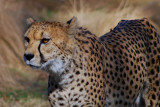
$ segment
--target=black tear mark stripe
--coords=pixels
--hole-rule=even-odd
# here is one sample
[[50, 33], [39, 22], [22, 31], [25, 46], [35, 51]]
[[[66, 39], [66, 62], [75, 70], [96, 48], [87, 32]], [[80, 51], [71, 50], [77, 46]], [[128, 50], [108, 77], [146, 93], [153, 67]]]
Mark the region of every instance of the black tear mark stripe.
[[41, 63], [45, 63], [44, 57], [40, 50], [41, 44], [42, 44], [41, 41], [38, 47], [38, 50], [40, 54], [41, 62]]

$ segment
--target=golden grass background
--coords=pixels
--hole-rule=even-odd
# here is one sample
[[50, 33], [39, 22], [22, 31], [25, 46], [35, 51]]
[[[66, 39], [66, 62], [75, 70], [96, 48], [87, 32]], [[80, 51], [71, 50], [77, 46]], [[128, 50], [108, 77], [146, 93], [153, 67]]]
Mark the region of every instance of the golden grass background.
[[28, 67], [26, 67], [23, 61], [24, 46], [23, 43], [23, 34], [25, 30], [25, 19], [29, 17], [33, 17], [41, 21], [45, 20], [52, 21], [59, 21], [64, 22], [68, 20], [74, 16], [78, 17], [79, 25], [87, 28], [98, 36], [100, 36], [109, 31], [110, 29], [115, 27], [120, 20], [125, 19], [133, 19], [147, 17], [159, 28], [160, 24], [160, 1], [158, 0], [98, 0], [39, 0], [0, 0], [0, 107], [43, 107], [48, 106], [48, 102], [46, 97], [47, 83], [47, 73], [40, 71], [33, 71]]

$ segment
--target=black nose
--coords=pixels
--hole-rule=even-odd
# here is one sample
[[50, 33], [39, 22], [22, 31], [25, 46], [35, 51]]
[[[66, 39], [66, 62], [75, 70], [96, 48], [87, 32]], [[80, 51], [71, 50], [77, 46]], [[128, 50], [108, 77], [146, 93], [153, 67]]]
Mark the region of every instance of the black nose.
[[29, 60], [29, 61], [35, 56], [32, 54], [24, 54], [24, 60]]

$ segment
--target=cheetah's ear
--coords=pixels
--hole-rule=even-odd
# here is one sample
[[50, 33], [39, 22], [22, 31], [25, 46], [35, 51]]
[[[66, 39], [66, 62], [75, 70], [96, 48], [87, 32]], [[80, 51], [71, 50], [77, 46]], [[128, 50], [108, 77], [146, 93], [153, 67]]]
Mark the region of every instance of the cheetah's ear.
[[34, 22], [36, 21], [32, 18], [27, 18], [26, 21], [27, 27], [28, 27]]
[[77, 31], [78, 25], [77, 19], [78, 18], [74, 17], [73, 18], [68, 21], [67, 20], [66, 26], [68, 30], [67, 32], [69, 40], [68, 38], [68, 40], [66, 44], [66, 46], [65, 50], [71, 52], [73, 52], [75, 45], [75, 41], [74, 34], [75, 36]]
[[76, 32], [78, 25], [77, 17], [73, 16], [73, 18], [68, 21], [67, 22], [68, 28], [69, 26], [68, 33], [69, 34], [74, 35]]

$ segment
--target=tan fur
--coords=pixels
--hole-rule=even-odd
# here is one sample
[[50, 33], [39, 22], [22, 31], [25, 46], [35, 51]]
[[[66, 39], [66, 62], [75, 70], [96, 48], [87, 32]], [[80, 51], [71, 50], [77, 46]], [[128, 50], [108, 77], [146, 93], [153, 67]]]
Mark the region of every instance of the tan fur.
[[[132, 20], [128, 20], [122, 21], [112, 30], [110, 32], [99, 38], [97, 37], [88, 30], [78, 26], [77, 19], [78, 18], [74, 17], [66, 23], [54, 22], [39, 22], [31, 21], [28, 29], [25, 34], [25, 48], [26, 48], [24, 57], [26, 64], [34, 68], [43, 69], [49, 73], [48, 90], [48, 94], [50, 103], [52, 107], [105, 107], [103, 106], [112, 107], [125, 107], [137, 105], [143, 105], [139, 99], [143, 99], [146, 106], [160, 106], [160, 102], [158, 97], [160, 97], [159, 90], [159, 80], [160, 50], [160, 37], [155, 29], [146, 19]], [[43, 43], [43, 41], [47, 41], [47, 43]], [[143, 86], [147, 83], [146, 87]]]

